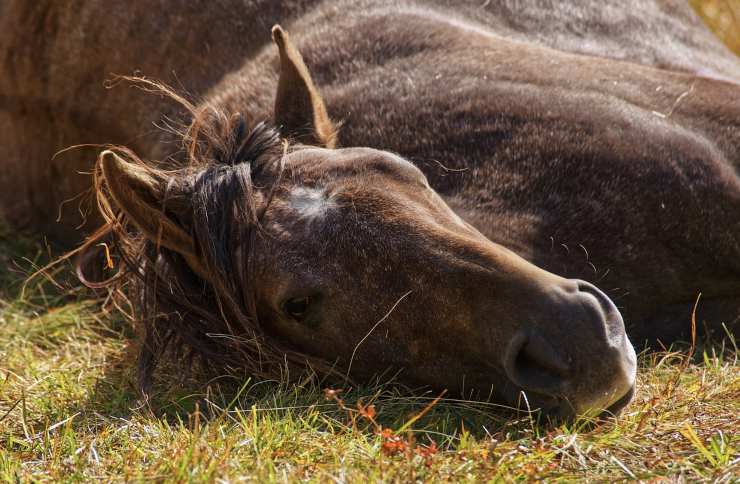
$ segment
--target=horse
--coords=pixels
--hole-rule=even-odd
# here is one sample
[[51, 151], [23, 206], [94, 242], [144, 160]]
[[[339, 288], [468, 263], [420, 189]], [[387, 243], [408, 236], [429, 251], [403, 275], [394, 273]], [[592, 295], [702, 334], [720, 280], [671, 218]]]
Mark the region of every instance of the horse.
[[0, 212], [7, 224], [72, 244], [86, 234], [82, 260], [103, 240], [114, 250], [118, 273], [93, 287], [126, 287], [144, 332], [139, 359], [139, 383], [146, 393], [153, 370], [167, 349], [221, 369], [240, 368], [256, 375], [277, 375], [286, 365], [337, 373], [358, 382], [390, 370], [402, 382], [535, 409], [557, 418], [619, 412], [634, 396], [637, 347], [686, 339], [691, 311], [708, 331], [737, 333], [740, 310], [740, 63], [680, 0], [628, 0], [617, 6], [592, 1], [531, 3], [434, 0], [220, 0], [175, 0], [150, 4], [95, 0], [7, 0], [0, 5], [0, 160]]

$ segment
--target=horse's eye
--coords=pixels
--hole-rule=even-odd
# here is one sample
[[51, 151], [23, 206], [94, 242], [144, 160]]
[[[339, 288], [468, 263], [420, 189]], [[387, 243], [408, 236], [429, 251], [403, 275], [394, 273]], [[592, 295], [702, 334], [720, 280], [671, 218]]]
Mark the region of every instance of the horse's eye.
[[283, 308], [286, 314], [295, 319], [300, 320], [304, 318], [307, 312], [311, 300], [307, 297], [300, 297], [298, 298], [292, 298], [288, 300], [284, 303]]

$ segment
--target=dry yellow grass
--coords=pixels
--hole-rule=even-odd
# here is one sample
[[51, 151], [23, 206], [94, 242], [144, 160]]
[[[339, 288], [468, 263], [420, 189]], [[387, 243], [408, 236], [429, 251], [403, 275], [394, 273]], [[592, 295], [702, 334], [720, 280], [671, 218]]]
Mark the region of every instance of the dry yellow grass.
[[740, 56], [740, 0], [689, 0], [692, 5], [706, 23], [731, 50]]

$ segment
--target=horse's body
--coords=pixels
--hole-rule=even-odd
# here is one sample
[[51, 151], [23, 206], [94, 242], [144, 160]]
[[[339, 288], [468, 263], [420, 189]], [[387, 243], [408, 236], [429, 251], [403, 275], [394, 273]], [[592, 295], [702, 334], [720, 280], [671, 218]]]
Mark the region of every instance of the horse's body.
[[55, 223], [58, 204], [90, 187], [90, 179], [75, 172], [91, 170], [90, 151], [78, 150], [51, 156], [60, 149], [79, 143], [124, 143], [145, 158], [160, 159], [176, 150], [154, 123], [180, 114], [170, 101], [121, 85], [105, 90], [103, 82], [114, 74], [140, 74], [165, 81], [230, 112], [244, 112], [253, 120], [271, 117], [278, 66], [267, 32], [278, 21], [288, 28], [325, 100], [331, 118], [339, 121], [338, 146], [367, 146], [395, 152], [415, 164], [454, 211], [490, 239], [555, 275], [589, 280], [609, 294], [621, 308], [632, 342], [660, 339], [667, 343], [686, 333], [695, 297], [703, 293], [698, 315], [709, 323], [737, 328], [740, 301], [740, 61], [718, 43], [683, 2], [676, 0], [634, 0], [607, 7], [596, 1], [530, 3], [418, 1], [181, 1], [136, 3], [99, 1], [32, 2], [7, 0], [0, 5], [0, 159], [0, 210], [15, 225], [40, 229], [68, 240], [75, 235], [77, 201], [66, 206], [61, 224]]

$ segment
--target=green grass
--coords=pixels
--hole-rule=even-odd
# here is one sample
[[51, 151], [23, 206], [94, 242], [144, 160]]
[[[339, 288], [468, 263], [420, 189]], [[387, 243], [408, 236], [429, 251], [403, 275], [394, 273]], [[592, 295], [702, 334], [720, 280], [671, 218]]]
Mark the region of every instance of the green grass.
[[2, 256], [0, 300], [0, 481], [158, 480], [207, 482], [217, 480], [407, 481], [418, 480], [476, 481], [481, 480], [649, 480], [661, 477], [714, 481], [738, 481], [740, 474], [740, 374], [736, 348], [700, 349], [690, 363], [681, 352], [643, 355], [636, 401], [616, 420], [595, 424], [584, 421], [553, 427], [537, 425], [528, 415], [503, 410], [493, 404], [444, 399], [432, 406], [433, 395], [407, 392], [387, 383], [344, 391], [327, 400], [326, 385], [313, 379], [302, 386], [224, 376], [210, 381], [172, 366], [159, 372], [151, 405], [142, 405], [134, 389], [135, 337], [121, 314], [101, 310], [102, 304], [80, 289], [61, 291], [43, 279], [22, 291], [24, 271], [17, 269], [45, 259], [37, 247], [0, 233], [0, 252]]

